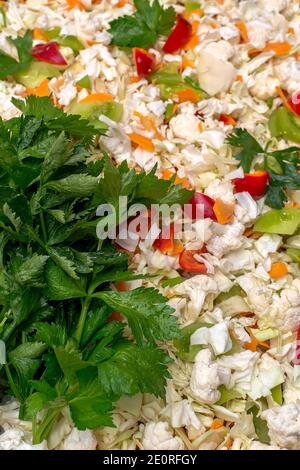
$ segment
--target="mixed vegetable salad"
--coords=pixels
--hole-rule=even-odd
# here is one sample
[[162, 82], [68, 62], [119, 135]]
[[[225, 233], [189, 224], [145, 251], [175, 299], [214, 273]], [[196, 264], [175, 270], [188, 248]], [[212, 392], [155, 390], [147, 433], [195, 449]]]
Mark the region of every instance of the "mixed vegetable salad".
[[[0, 24], [0, 449], [86, 449], [237, 450], [300, 449], [300, 60], [300, 3], [296, 0], [108, 0], [12, 0], [1, 2]], [[115, 238], [98, 239], [98, 205], [111, 204], [120, 212], [119, 199], [126, 196], [129, 206], [143, 203], [147, 222], [154, 205], [177, 206], [171, 217], [159, 221], [154, 228], [155, 237], [142, 236], [137, 222], [130, 238], [122, 239], [118, 224]], [[189, 229], [177, 237], [176, 226], [183, 216], [190, 220]]]

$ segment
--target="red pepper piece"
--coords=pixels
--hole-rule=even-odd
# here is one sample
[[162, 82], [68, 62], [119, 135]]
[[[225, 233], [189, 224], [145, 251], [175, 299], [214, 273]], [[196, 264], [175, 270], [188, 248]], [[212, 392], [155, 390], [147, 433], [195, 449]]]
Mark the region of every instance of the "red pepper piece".
[[295, 93], [288, 99], [288, 103], [296, 114], [300, 116], [300, 91]]
[[146, 50], [139, 48], [134, 48], [133, 51], [133, 55], [136, 66], [138, 76], [142, 78], [147, 76], [153, 72], [155, 65], [155, 59], [152, 54], [148, 53]]
[[[201, 218], [209, 218], [215, 221], [217, 220], [213, 209], [215, 202], [212, 198], [200, 192], [195, 192], [192, 197], [186, 209], [185, 207], [186, 214], [194, 220]], [[197, 206], [199, 206], [199, 210], [197, 210]]]
[[296, 354], [295, 363], [296, 365], [300, 365], [300, 325], [297, 330], [296, 341]]
[[123, 321], [124, 319], [124, 317], [120, 314], [117, 312], [112, 312], [110, 316], [109, 316], [107, 321], [109, 322], [116, 321]]
[[235, 178], [233, 181], [236, 192], [247, 192], [255, 199], [259, 199], [265, 194], [269, 178], [268, 172], [264, 171], [257, 171], [248, 175], [247, 172], [243, 178]]
[[36, 59], [43, 62], [49, 63], [55, 65], [59, 65], [64, 66], [68, 64], [65, 59], [60, 52], [58, 43], [54, 41], [44, 44], [38, 44], [32, 48], [32, 56]]
[[174, 239], [174, 224], [171, 224], [169, 230], [170, 234], [168, 238], [163, 238], [163, 233], [160, 234], [158, 238], [154, 241], [153, 246], [157, 249], [162, 253], [166, 255], [172, 256], [176, 256], [182, 252], [184, 248], [180, 241]]
[[186, 20], [182, 16], [178, 15], [176, 24], [174, 28], [169, 35], [165, 44], [163, 47], [164, 52], [168, 53], [172, 53], [177, 51], [183, 48], [187, 44], [190, 39], [192, 35], [192, 25]]
[[200, 249], [202, 250], [184, 250], [180, 255], [179, 259], [179, 263], [182, 269], [187, 272], [192, 273], [203, 273], [203, 274], [207, 272], [207, 269], [204, 263], [198, 262], [194, 257], [195, 254], [200, 254], [204, 252], [205, 252], [205, 248]]

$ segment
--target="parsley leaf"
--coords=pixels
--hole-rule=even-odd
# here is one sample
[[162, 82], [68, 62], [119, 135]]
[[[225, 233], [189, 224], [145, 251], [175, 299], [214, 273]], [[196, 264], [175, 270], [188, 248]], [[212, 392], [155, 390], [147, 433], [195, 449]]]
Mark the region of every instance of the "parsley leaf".
[[169, 358], [163, 351], [156, 348], [146, 347], [142, 348], [128, 344], [119, 348], [116, 353], [99, 367], [99, 376], [100, 382], [107, 393], [119, 396], [125, 395], [134, 395], [140, 392], [146, 392], [154, 394], [156, 396], [164, 396], [164, 384], [161, 380], [161, 376], [169, 376], [166, 368]]
[[[151, 393], [163, 395], [168, 372], [168, 355], [157, 347], [157, 341], [173, 339], [179, 335], [173, 310], [158, 290], [141, 287], [131, 292], [115, 292], [112, 284], [118, 280], [131, 280], [144, 277], [128, 270], [128, 255], [118, 252], [110, 240], [98, 242], [96, 227], [99, 222], [96, 212], [98, 203], [112, 203], [118, 206], [119, 195], [127, 195], [130, 205], [142, 201], [148, 206], [153, 202], [186, 202], [192, 194], [172, 181], [161, 180], [155, 175], [156, 167], [149, 173], [136, 173], [124, 163], [116, 169], [107, 155], [93, 166], [90, 162], [94, 152], [99, 156], [99, 149], [93, 148], [93, 136], [98, 132], [78, 116], [67, 115], [54, 107], [48, 98], [29, 97], [25, 102], [14, 100], [24, 115], [0, 123], [0, 342], [4, 343], [7, 355], [7, 364], [0, 369], [0, 381], [7, 394], [15, 396], [20, 401], [20, 419], [34, 418], [33, 441], [38, 443], [47, 438], [58, 421], [62, 410], [68, 406], [75, 425], [80, 429], [93, 428], [104, 425], [112, 425], [111, 413], [115, 402], [124, 394]], [[125, 316], [124, 322], [108, 321], [113, 308]], [[129, 341], [127, 330], [132, 332]]]
[[253, 159], [256, 155], [260, 153], [264, 153], [264, 151], [258, 142], [249, 134], [247, 130], [241, 128], [237, 128], [228, 136], [227, 141], [229, 144], [242, 150], [234, 157], [238, 160], [240, 160], [244, 172], [249, 172], [250, 170]]
[[161, 7], [158, 0], [154, 0], [151, 5], [149, 0], [134, 0], [134, 4], [136, 8], [136, 12], [132, 16], [125, 15], [110, 22], [110, 28], [108, 32], [112, 35], [112, 44], [122, 47], [141, 47], [146, 48], [154, 44], [160, 35], [167, 36], [171, 30], [175, 22], [176, 14], [174, 8], [172, 7], [165, 9]]
[[142, 345], [147, 340], [154, 345], [155, 340], [169, 340], [180, 335], [177, 329], [175, 317], [170, 316], [172, 309], [167, 304], [167, 299], [163, 296], [154, 288], [138, 288], [131, 291], [125, 292], [104, 291], [99, 293], [95, 293], [94, 296], [104, 301], [114, 310], [119, 312], [127, 317], [129, 325], [134, 335], [138, 345]]
[[26, 69], [32, 60], [31, 50], [32, 48], [32, 35], [30, 31], [27, 31], [23, 37], [19, 36], [14, 39], [10, 37], [8, 39], [11, 44], [16, 47], [18, 55], [18, 60], [16, 60], [12, 57], [0, 50], [0, 79], [3, 79], [10, 75], [14, 75], [16, 73]]

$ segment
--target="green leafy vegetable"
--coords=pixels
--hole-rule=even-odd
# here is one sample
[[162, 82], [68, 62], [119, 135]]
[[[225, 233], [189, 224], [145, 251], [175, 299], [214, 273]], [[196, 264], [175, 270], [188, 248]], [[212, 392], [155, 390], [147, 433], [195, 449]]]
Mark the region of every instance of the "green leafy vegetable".
[[264, 152], [262, 148], [258, 142], [250, 135], [246, 129], [238, 128], [233, 131], [226, 140], [231, 145], [241, 150], [235, 157], [238, 161], [239, 160], [242, 167], [245, 172], [249, 172], [250, 170], [253, 159], [257, 154]]
[[267, 422], [258, 416], [258, 414], [259, 410], [257, 406], [255, 406], [250, 409], [250, 413], [251, 413], [253, 418], [253, 422], [256, 434], [260, 442], [267, 444], [270, 444], [269, 430], [268, 427]]
[[10, 75], [13, 75], [27, 68], [32, 60], [31, 50], [32, 48], [32, 35], [30, 31], [27, 31], [23, 37], [19, 36], [14, 39], [10, 37], [7, 38], [11, 45], [15, 46], [18, 56], [18, 61], [9, 55], [2, 51], [0, 51], [0, 79], [3, 79]]
[[[98, 204], [111, 202], [119, 210], [119, 195], [127, 196], [129, 203], [143, 202], [147, 206], [154, 202], [164, 201], [184, 203], [190, 199], [192, 193], [182, 188], [174, 190], [172, 182], [158, 179], [154, 172], [137, 174], [124, 163], [116, 169], [107, 155], [91, 163], [94, 137], [99, 132], [80, 116], [68, 115], [53, 106], [48, 98], [29, 97], [25, 102], [13, 100], [23, 113], [21, 117], [0, 122], [0, 338], [0, 383], [6, 394], [15, 396], [20, 401], [20, 419], [33, 419], [33, 439], [35, 444], [47, 438], [64, 408], [68, 407], [75, 425], [80, 429], [92, 428], [104, 425], [112, 425], [111, 412], [116, 401], [123, 395], [147, 392], [160, 396], [164, 395], [165, 382], [168, 377], [168, 355], [157, 347], [157, 341], [164, 341], [179, 337], [173, 310], [159, 291], [141, 287], [130, 292], [116, 292], [112, 287], [114, 281], [139, 279], [144, 277], [128, 271], [128, 256], [124, 253], [118, 252], [110, 241], [97, 239], [96, 229], [99, 219], [96, 214]], [[124, 322], [109, 321], [113, 309], [125, 317]], [[131, 332], [131, 340], [128, 339], [128, 328], [124, 331], [126, 321]]]
[[166, 9], [162, 8], [158, 0], [154, 0], [151, 5], [149, 0], [134, 0], [134, 4], [136, 8], [136, 12], [132, 16], [125, 15], [110, 22], [110, 27], [109, 32], [112, 36], [112, 44], [122, 47], [139, 47], [146, 48], [154, 44], [160, 35], [167, 36], [171, 30], [175, 22], [176, 15], [173, 6]]

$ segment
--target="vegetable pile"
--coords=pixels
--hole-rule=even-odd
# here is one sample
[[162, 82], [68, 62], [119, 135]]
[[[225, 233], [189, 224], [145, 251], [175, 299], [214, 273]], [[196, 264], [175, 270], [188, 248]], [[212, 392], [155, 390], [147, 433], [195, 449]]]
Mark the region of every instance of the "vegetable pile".
[[[104, 425], [112, 425], [111, 414], [114, 403], [124, 394], [131, 395], [141, 392], [149, 392], [157, 396], [163, 396], [169, 356], [155, 345], [157, 340], [166, 341], [180, 336], [171, 308], [166, 303], [166, 299], [156, 289], [140, 287], [128, 292], [117, 292], [113, 282], [137, 279], [134, 273], [128, 271], [128, 257], [126, 253], [118, 251], [111, 242], [98, 240], [96, 236], [96, 208], [101, 203], [108, 202], [117, 205], [119, 195], [128, 196], [130, 203], [141, 201], [148, 206], [152, 202], [183, 203], [190, 199], [191, 193], [179, 185], [173, 186], [173, 181], [159, 180], [154, 172], [137, 174], [125, 164], [115, 169], [109, 158], [94, 148], [97, 131], [87, 122], [76, 115], [68, 115], [53, 106], [49, 98], [29, 97], [26, 102], [14, 100], [15, 105], [23, 112], [22, 116], [8, 121], [0, 121], [1, 177], [0, 243], [1, 247], [0, 272], [0, 344], [2, 353], [0, 359], [1, 394], [12, 395], [20, 402], [20, 419], [33, 420], [33, 442], [38, 443], [46, 439], [62, 411], [68, 407], [72, 418], [78, 429], [94, 428]], [[114, 310], [125, 317], [128, 324], [113, 319], [121, 316], [111, 315]]]

